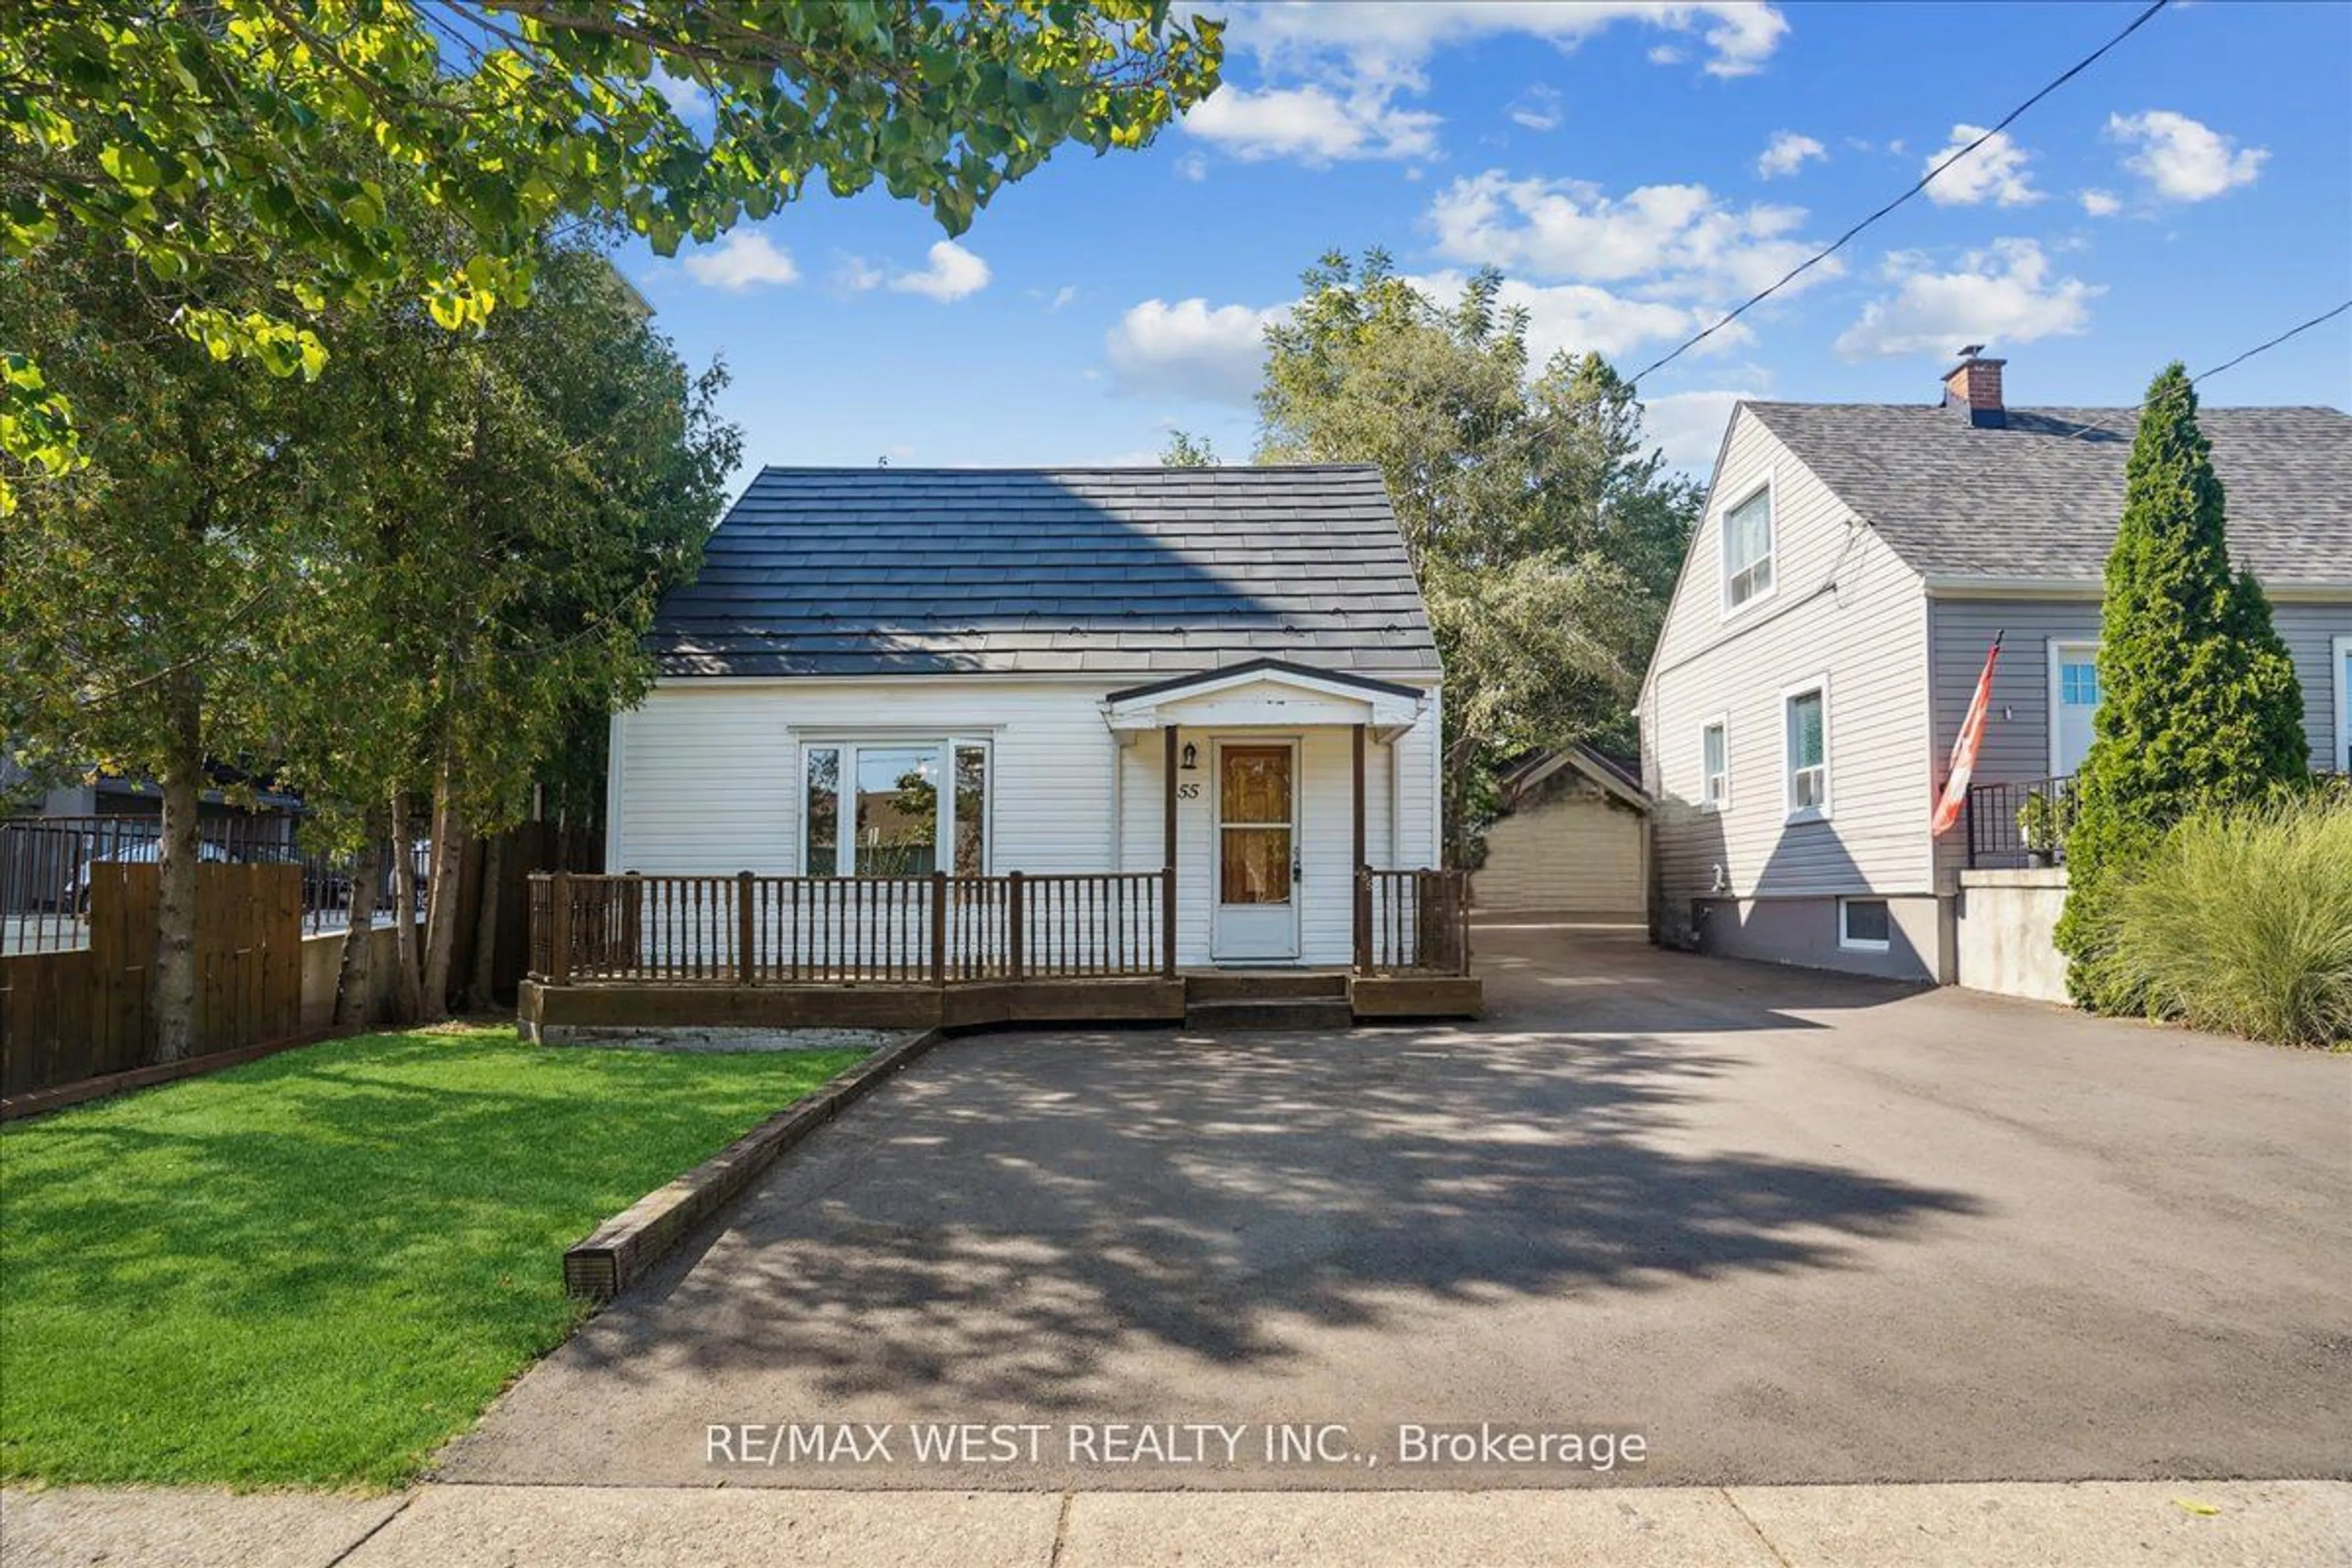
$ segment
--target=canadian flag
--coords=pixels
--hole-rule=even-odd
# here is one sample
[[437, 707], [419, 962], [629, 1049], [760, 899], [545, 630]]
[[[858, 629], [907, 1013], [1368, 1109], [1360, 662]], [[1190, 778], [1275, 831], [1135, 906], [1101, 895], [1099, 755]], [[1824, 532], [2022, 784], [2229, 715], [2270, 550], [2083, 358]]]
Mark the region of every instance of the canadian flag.
[[1941, 837], [1959, 821], [1988, 720], [1995, 669], [2005, 633], [1996, 633], [1952, 752], [1947, 779], [1933, 816], [1932, 836]]

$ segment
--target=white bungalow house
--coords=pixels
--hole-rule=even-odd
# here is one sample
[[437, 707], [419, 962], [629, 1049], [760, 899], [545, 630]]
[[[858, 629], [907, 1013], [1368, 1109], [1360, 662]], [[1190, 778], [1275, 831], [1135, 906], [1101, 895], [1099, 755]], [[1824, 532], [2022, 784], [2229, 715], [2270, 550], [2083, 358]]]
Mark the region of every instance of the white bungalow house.
[[[740, 943], [719, 916], [703, 966], [744, 990], [890, 978], [927, 984], [1279, 969], [1328, 972], [1337, 990], [1292, 984], [1284, 1001], [1346, 999], [1352, 977], [1466, 976], [1466, 936], [1452, 936], [1459, 883], [1390, 877], [1435, 867], [1439, 853], [1440, 668], [1431, 632], [1378, 470], [1368, 467], [1058, 469], [766, 468], [709, 540], [699, 575], [663, 601], [650, 639], [660, 675], [644, 701], [611, 721], [606, 866], [611, 872], [709, 882], [749, 872]], [[911, 946], [933, 923], [920, 910], [845, 919], [848, 961], [808, 935], [809, 909], [882, 897], [865, 883], [940, 901], [930, 955]], [[681, 954], [648, 955], [659, 914], [646, 903], [611, 978], [675, 978]], [[1213, 1001], [1265, 1000], [1211, 987]]]

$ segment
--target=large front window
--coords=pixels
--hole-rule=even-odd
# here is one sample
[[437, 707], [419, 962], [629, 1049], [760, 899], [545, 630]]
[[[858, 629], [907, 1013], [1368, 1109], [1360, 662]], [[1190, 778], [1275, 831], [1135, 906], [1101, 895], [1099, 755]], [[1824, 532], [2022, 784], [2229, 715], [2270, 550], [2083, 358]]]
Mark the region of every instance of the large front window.
[[985, 874], [990, 752], [985, 742], [959, 740], [814, 742], [804, 748], [803, 868], [812, 876], [911, 877], [944, 870], [965, 877]]

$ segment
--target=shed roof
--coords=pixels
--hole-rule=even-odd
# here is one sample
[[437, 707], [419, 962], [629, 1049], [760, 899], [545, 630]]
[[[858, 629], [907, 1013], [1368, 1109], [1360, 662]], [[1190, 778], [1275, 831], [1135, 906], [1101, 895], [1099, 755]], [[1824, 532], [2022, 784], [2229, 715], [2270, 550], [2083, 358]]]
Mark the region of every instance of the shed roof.
[[[1949, 408], [1918, 405], [1753, 402], [1744, 405], [1912, 566], [1927, 576], [2076, 582], [2098, 582], [2121, 519], [2126, 462], [2137, 426], [2137, 409], [2071, 407], [2010, 408], [2001, 426], [1979, 427]], [[2226, 495], [2230, 545], [2235, 561], [2271, 585], [2352, 582], [2352, 416], [2331, 407], [2203, 407], [2198, 416]]]
[[1335, 672], [1428, 684], [1440, 673], [1434, 644], [1379, 470], [1370, 466], [1307, 466], [1038, 469], [764, 468], [709, 541], [700, 574], [661, 603], [648, 640], [663, 673], [675, 676], [868, 675], [950, 673], [1175, 675], [1267, 657]]

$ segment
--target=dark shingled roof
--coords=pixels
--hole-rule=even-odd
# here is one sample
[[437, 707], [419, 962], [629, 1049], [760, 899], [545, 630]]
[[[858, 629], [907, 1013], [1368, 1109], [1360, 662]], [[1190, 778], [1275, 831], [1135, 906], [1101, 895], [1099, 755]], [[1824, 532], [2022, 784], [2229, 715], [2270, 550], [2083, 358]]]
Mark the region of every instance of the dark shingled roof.
[[[1745, 406], [1916, 570], [1927, 575], [2095, 582], [2100, 578], [2122, 513], [2125, 468], [2138, 420], [2135, 409], [2042, 407], [2008, 409], [2005, 427], [1973, 427], [1958, 411], [1937, 406], [1758, 402]], [[2225, 491], [2230, 544], [2234, 560], [2271, 584], [2352, 583], [2352, 416], [2326, 407], [2207, 407], [2198, 416]]]
[[863, 675], [961, 671], [1133, 676], [1198, 672], [1263, 657], [1355, 675], [1431, 682], [1440, 673], [1433, 641], [1379, 471], [1369, 466], [1067, 469], [765, 468], [709, 540], [699, 576], [662, 601], [648, 641], [664, 674], [677, 676]]

